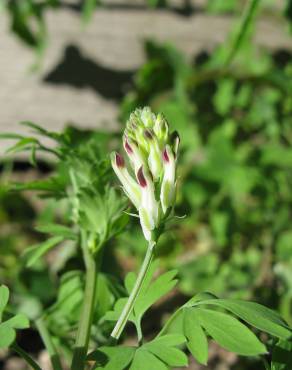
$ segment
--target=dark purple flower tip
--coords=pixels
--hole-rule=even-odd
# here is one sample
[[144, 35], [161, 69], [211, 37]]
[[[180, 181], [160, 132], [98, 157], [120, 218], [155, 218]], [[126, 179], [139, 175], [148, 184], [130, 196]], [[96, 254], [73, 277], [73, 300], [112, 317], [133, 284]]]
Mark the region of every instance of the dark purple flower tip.
[[177, 154], [179, 145], [180, 143], [180, 137], [177, 131], [174, 131], [171, 135], [171, 141], [175, 154]]
[[147, 186], [147, 182], [143, 172], [143, 166], [141, 166], [138, 171], [137, 174], [137, 179], [141, 187], [145, 187]]
[[122, 168], [126, 167], [125, 166], [125, 162], [124, 159], [119, 153], [115, 153], [115, 159], [117, 167]]
[[171, 141], [173, 142], [177, 141], [180, 142], [180, 138], [178, 133], [179, 132], [176, 131], [172, 132], [171, 137]]
[[133, 131], [137, 130], [137, 126], [135, 122], [131, 121], [130, 123], [130, 127]]
[[127, 138], [125, 138], [124, 143], [124, 147], [126, 151], [129, 155], [133, 153], [133, 150], [129, 143]]
[[167, 162], [168, 164], [169, 160], [169, 156], [167, 152], [167, 151], [166, 147], [163, 152], [163, 158], [164, 162]]
[[146, 129], [145, 128], [144, 133], [145, 137], [148, 139], [153, 139], [153, 133], [150, 131], [152, 130]]

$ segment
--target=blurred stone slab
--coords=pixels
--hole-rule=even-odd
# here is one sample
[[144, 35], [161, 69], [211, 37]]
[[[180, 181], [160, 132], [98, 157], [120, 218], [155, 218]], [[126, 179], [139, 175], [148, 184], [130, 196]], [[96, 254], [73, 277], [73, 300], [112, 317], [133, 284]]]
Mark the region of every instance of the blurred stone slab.
[[[213, 16], [199, 12], [187, 17], [171, 11], [131, 8], [109, 7], [97, 10], [88, 27], [81, 26], [78, 12], [65, 9], [50, 12], [47, 17], [47, 21], [50, 39], [41, 70], [35, 73], [30, 71], [35, 57], [32, 51], [24, 46], [12, 35], [8, 31], [8, 21], [4, 14], [0, 13], [0, 132], [12, 131], [23, 132], [23, 128], [19, 127], [18, 122], [22, 120], [30, 120], [41, 124], [48, 128], [58, 130], [69, 120], [85, 127], [103, 127], [111, 130], [117, 126], [117, 93], [119, 97], [127, 91], [133, 74], [144, 60], [143, 41], [150, 38], [159, 41], [167, 41], [173, 43], [191, 59], [194, 55], [203, 50], [211, 50], [218, 44], [223, 42], [234, 20], [227, 16]], [[292, 49], [292, 42], [285, 30], [285, 25], [269, 19], [269, 21], [259, 20], [256, 38], [257, 44], [272, 49]], [[70, 71], [72, 80], [69, 84], [62, 80], [62, 71]], [[87, 74], [87, 82], [82, 81], [82, 75], [87, 66], [92, 73]], [[73, 68], [70, 57], [77, 59], [79, 68]], [[51, 82], [43, 82], [49, 76], [53, 77]], [[0, 152], [5, 148], [2, 142]]]

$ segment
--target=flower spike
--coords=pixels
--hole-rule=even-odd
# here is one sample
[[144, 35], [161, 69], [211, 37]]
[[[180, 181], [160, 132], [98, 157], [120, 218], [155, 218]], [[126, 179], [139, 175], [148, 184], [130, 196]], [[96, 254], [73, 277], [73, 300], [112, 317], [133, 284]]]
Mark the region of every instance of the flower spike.
[[135, 179], [128, 171], [124, 158], [118, 153], [112, 153], [112, 166], [122, 185], [123, 189], [138, 211], [141, 225], [145, 239], [150, 242], [155, 240], [156, 236], [155, 231], [159, 229], [166, 220], [174, 206], [175, 202], [176, 188], [176, 160], [178, 155], [179, 137], [177, 133], [169, 134], [169, 126], [162, 114], [155, 115], [149, 107], [141, 109], [137, 109], [131, 114], [126, 126], [123, 138], [123, 143], [124, 149], [128, 157]]

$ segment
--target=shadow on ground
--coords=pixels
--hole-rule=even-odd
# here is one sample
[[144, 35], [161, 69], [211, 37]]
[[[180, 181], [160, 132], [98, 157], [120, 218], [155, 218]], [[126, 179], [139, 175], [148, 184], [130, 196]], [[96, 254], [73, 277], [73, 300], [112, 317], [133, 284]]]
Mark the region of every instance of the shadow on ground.
[[44, 78], [44, 82], [47, 83], [57, 85], [66, 85], [81, 89], [82, 88], [90, 88], [96, 93], [107, 99], [118, 100], [130, 89], [135, 71], [134, 70], [122, 71], [116, 70], [100, 65], [99, 63], [83, 54], [77, 46], [73, 45], [68, 45], [64, 51], [63, 57], [60, 61]]

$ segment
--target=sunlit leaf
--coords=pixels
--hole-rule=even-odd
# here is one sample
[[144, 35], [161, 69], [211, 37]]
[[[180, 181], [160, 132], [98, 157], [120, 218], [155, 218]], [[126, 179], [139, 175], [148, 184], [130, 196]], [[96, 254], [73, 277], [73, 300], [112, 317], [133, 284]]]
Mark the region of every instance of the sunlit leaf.
[[224, 313], [202, 308], [195, 308], [198, 321], [200, 324], [214, 340], [224, 348], [232, 352], [247, 356], [253, 356], [266, 353], [266, 348], [250, 330], [238, 320], [231, 316]]
[[184, 313], [184, 333], [187, 339], [187, 347], [195, 359], [201, 364], [206, 365], [208, 360], [208, 343], [206, 335], [199, 322], [196, 315], [196, 310], [186, 309]]

